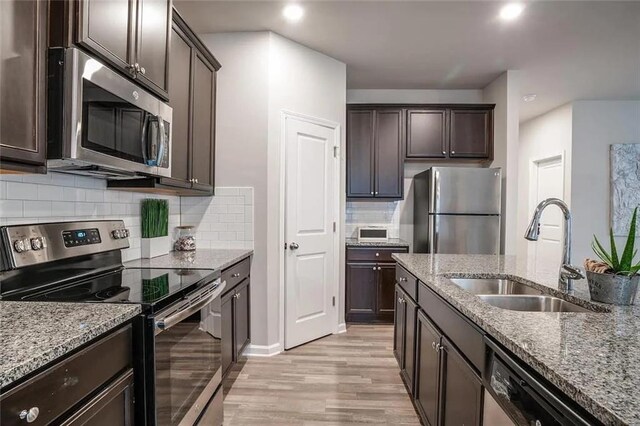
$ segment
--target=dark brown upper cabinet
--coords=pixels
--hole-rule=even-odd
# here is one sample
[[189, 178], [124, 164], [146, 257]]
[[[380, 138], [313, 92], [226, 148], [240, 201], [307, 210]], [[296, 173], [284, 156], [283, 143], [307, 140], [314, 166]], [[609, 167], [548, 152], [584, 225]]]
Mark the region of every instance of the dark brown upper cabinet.
[[114, 188], [126, 188], [137, 191], [158, 192], [173, 192], [179, 195], [190, 196], [202, 196], [213, 195], [215, 170], [215, 126], [216, 72], [221, 66], [211, 53], [185, 22], [175, 9], [172, 15], [173, 22], [171, 41], [171, 55], [169, 65], [169, 103], [173, 110], [173, 117], [171, 129], [171, 178], [151, 178], [109, 181], [108, 186]]
[[443, 108], [434, 108], [430, 109], [409, 109], [407, 112], [407, 137], [406, 158], [446, 158], [447, 154], [447, 111]]
[[46, 61], [48, 1], [35, 1], [11, 0], [5, 3], [7, 13], [11, 15], [7, 20], [7, 25], [13, 25], [13, 30], [7, 28], [2, 30], [3, 41], [0, 45], [0, 56], [2, 60], [2, 71], [0, 75], [0, 173], [19, 172], [46, 173]]
[[49, 44], [53, 47], [66, 47], [77, 45], [91, 52], [163, 99], [168, 100], [169, 66], [169, 44], [172, 16], [171, 0], [81, 0], [74, 2], [56, 0], [51, 2], [52, 7], [51, 20], [52, 29]]
[[355, 199], [360, 198], [403, 199], [403, 174], [404, 114], [402, 109], [394, 108], [366, 108], [350, 107], [348, 111], [347, 160], [347, 197]]
[[452, 158], [473, 158], [488, 159], [492, 158], [493, 142], [493, 107], [489, 108], [475, 108], [471, 109], [463, 108], [453, 108], [450, 110], [449, 141], [449, 156]]
[[407, 107], [407, 136], [406, 159], [409, 160], [488, 161], [493, 159], [493, 113], [494, 105], [438, 105], [434, 106]]

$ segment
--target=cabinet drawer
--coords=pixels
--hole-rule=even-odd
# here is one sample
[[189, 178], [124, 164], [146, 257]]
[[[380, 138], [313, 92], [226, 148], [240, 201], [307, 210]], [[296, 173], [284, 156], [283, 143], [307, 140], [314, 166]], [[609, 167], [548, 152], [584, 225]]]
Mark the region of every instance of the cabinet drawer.
[[27, 423], [19, 418], [22, 410], [38, 407], [40, 413], [31, 425], [45, 425], [55, 420], [62, 414], [109, 381], [125, 369], [131, 368], [132, 362], [131, 348], [132, 334], [131, 326], [127, 326], [60, 362], [0, 397], [1, 412], [0, 422], [3, 426], [20, 425]]
[[421, 309], [423, 309], [427, 315], [454, 344], [478, 371], [483, 371], [485, 360], [485, 346], [483, 338], [484, 333], [480, 329], [465, 318], [433, 291], [427, 287], [424, 283], [420, 282], [418, 286], [418, 303]]
[[222, 271], [222, 280], [226, 281], [226, 285], [225, 292], [231, 290], [246, 278], [250, 275], [250, 257], [249, 257]]
[[358, 261], [381, 262], [395, 262], [395, 260], [391, 257], [393, 253], [407, 253], [407, 248], [405, 247], [349, 247], [347, 248], [346, 259], [348, 261]]
[[417, 279], [411, 274], [401, 266], [397, 265], [396, 268], [396, 282], [409, 296], [415, 300], [417, 300], [418, 296], [417, 291]]

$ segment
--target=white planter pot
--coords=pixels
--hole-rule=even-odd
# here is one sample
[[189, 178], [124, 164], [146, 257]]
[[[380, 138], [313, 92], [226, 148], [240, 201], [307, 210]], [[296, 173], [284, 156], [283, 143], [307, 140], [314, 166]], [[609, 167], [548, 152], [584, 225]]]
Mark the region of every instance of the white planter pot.
[[162, 236], [164, 237], [146, 238], [141, 238], [141, 258], [151, 258], [159, 256], [168, 254], [170, 246], [170, 236]]

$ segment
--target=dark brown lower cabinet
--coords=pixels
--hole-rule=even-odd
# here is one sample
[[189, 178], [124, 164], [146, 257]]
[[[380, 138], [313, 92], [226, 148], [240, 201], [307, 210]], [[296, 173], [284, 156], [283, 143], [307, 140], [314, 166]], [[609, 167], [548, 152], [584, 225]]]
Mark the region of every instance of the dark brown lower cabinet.
[[394, 295], [395, 277], [395, 262], [390, 255], [394, 253], [404, 253], [408, 252], [408, 247], [380, 247], [370, 246], [368, 247], [347, 247], [346, 262], [346, 290], [345, 317], [347, 322], [374, 323], [389, 323], [393, 322], [395, 301]]
[[441, 338], [441, 334], [421, 310], [417, 316], [416, 345], [415, 386], [414, 397], [415, 405], [421, 418], [425, 424], [433, 426], [437, 424], [439, 390], [440, 380], [440, 358], [436, 345], [440, 344]]
[[0, 394], [0, 423], [4, 426], [22, 425], [38, 420], [35, 424], [82, 425], [87, 424], [125, 426], [132, 425], [134, 413], [133, 380], [132, 326], [128, 325], [97, 340], [75, 353], [64, 358], [45, 370], [15, 387]]
[[442, 379], [440, 400], [441, 398], [440, 424], [449, 426], [458, 426], [462, 425], [469, 426], [481, 424], [483, 398], [483, 390], [482, 381], [470, 365], [446, 337], [442, 337], [440, 353], [442, 358]]
[[413, 396], [414, 382], [414, 375], [415, 371], [414, 367], [415, 349], [416, 318], [418, 310], [416, 302], [403, 291], [398, 284], [395, 288], [396, 302], [396, 309], [394, 335], [394, 353], [400, 367], [400, 373], [409, 393]]
[[221, 298], [221, 317], [222, 321], [221, 352], [222, 373], [225, 378], [232, 367], [241, 357], [244, 350], [250, 341], [250, 259], [245, 259], [222, 271], [222, 278], [226, 283], [228, 291]]

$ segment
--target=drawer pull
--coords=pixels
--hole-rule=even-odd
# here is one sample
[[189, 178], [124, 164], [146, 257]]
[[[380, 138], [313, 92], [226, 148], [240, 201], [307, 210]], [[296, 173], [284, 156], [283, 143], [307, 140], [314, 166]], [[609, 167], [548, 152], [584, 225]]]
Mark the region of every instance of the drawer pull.
[[37, 418], [39, 414], [39, 408], [37, 407], [33, 407], [28, 410], [22, 410], [19, 415], [19, 416], [21, 420], [25, 420], [25, 418], [28, 423], [30, 423], [34, 422]]
[[399, 280], [401, 282], [406, 282], [407, 280], [407, 278], [405, 277], [400, 277]]
[[240, 275], [240, 273], [233, 273], [232, 276], [232, 278], [238, 278]]
[[379, 257], [380, 254], [377, 252], [375, 254], [376, 257]]

